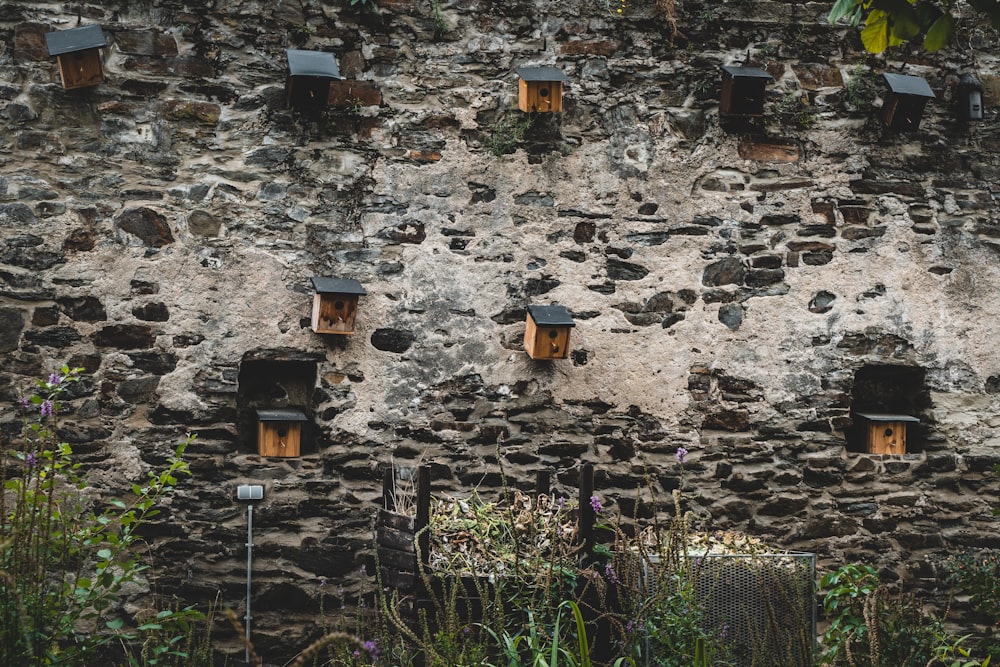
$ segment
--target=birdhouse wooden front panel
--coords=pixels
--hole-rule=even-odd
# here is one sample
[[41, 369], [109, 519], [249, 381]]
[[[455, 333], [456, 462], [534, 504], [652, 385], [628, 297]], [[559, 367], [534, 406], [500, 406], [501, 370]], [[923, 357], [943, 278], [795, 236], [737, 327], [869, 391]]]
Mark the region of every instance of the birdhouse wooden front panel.
[[537, 326], [533, 320], [528, 320], [525, 335], [525, 348], [531, 359], [565, 359], [568, 355], [570, 340], [570, 327]]
[[729, 78], [724, 82], [720, 104], [720, 111], [725, 114], [756, 116], [764, 115], [765, 82], [761, 80], [755, 79], [737, 79]]
[[524, 340], [525, 350], [532, 359], [544, 360], [549, 359], [564, 359], [568, 357], [570, 346], [570, 333], [574, 323], [568, 310], [561, 306], [533, 306], [527, 307], [526, 327]]
[[302, 425], [306, 419], [305, 414], [298, 410], [258, 410], [258, 452], [261, 456], [270, 457], [299, 457], [301, 451]]
[[259, 425], [258, 434], [258, 452], [261, 456], [270, 457], [300, 457], [301, 437], [301, 424], [297, 422], [288, 422], [284, 421], [266, 422], [261, 421]]
[[331, 79], [322, 77], [300, 76], [289, 76], [286, 83], [287, 101], [288, 107], [294, 109], [322, 109], [328, 105]]
[[906, 450], [906, 422], [871, 422], [867, 425], [867, 449], [869, 453], [878, 454], [904, 454]]
[[57, 61], [61, 77], [63, 88], [68, 90], [99, 85], [104, 82], [104, 78], [99, 49], [87, 50], [67, 53], [57, 56]]
[[315, 333], [328, 334], [353, 334], [358, 304], [358, 294], [327, 294], [316, 293], [314, 297], [312, 315], [312, 328]]
[[562, 112], [562, 81], [527, 81], [519, 79], [519, 110], [527, 112]]
[[919, 127], [926, 103], [928, 98], [905, 95], [897, 95], [889, 93], [883, 107], [883, 119], [886, 126], [894, 130], [903, 131], [916, 131]]

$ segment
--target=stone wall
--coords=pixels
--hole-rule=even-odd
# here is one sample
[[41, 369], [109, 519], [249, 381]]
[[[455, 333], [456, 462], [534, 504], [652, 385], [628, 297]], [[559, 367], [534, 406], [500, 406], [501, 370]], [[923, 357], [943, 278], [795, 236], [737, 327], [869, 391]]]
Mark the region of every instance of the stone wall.
[[[44, 2], [0, 4], [0, 386], [5, 434], [15, 430], [12, 403], [27, 381], [66, 363], [87, 369], [60, 431], [102, 485], [117, 490], [157, 464], [188, 430], [199, 435], [189, 454], [192, 472], [151, 536], [161, 592], [240, 606], [244, 584], [245, 513], [234, 500], [235, 485], [252, 481], [268, 486], [257, 516], [255, 632], [264, 655], [278, 657], [316, 631], [320, 596], [342, 585], [351, 599], [363, 584], [357, 570], [370, 559], [370, 517], [381, 492], [379, 467], [429, 462], [438, 490], [490, 489], [499, 482], [498, 455], [514, 483], [528, 485], [541, 466], [571, 489], [580, 460], [598, 463], [597, 486], [612, 508], [633, 514], [637, 485], [650, 479], [657, 494], [678, 487], [677, 447], [691, 450], [683, 479], [689, 506], [707, 527], [745, 530], [783, 548], [815, 551], [826, 566], [860, 559], [927, 590], [940, 585], [940, 563], [952, 550], [998, 544], [991, 505], [997, 494], [1000, 359], [991, 343], [1000, 302], [1000, 222], [995, 201], [1000, 174], [996, 34], [967, 24], [960, 46], [937, 55], [908, 53], [888, 61], [863, 54], [855, 33], [825, 23], [826, 4], [759, 1], [678, 3], [678, 35], [650, 4], [632, 3], [615, 16], [598, 1], [476, 3], [385, 0], [374, 14], [341, 2], [232, 0], [226, 4], [147, 0], [83, 4]], [[497, 158], [488, 148], [516, 98], [515, 66], [559, 65], [571, 79], [560, 115], [538, 115], [515, 150]], [[285, 47], [333, 51], [347, 80], [319, 119], [285, 109]], [[871, 70], [921, 74], [936, 92], [917, 134], [888, 133], [861, 85]], [[82, 23], [103, 25], [105, 85], [64, 92], [43, 34]], [[310, 332], [311, 276], [355, 277], [365, 286], [355, 335], [331, 340]], [[745, 60], [772, 73], [765, 117], [749, 123], [719, 122], [720, 66]], [[920, 420], [906, 457], [857, 454], [851, 409], [910, 409]], [[526, 304], [565, 304], [576, 319], [570, 360], [533, 362], [522, 350]], [[309, 417], [302, 458], [263, 460], [255, 454], [254, 407], [302, 407]], [[958, 74], [976, 70], [986, 86], [986, 121], [970, 124], [954, 120]]]

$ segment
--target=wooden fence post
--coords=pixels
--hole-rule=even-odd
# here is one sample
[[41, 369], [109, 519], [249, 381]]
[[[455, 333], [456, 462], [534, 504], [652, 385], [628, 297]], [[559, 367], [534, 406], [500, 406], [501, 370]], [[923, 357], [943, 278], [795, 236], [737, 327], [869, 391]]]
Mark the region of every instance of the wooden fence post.
[[590, 499], [594, 496], [594, 464], [586, 463], [581, 468], [579, 483], [579, 514], [578, 539], [584, 546], [583, 558], [589, 561], [594, 544], [594, 535], [595, 511]]
[[430, 499], [430, 467], [425, 465], [418, 468], [416, 515], [414, 525], [414, 529], [418, 536], [417, 548], [419, 557], [424, 565], [429, 564], [430, 535], [429, 531]]
[[550, 472], [547, 470], [539, 470], [536, 475], [536, 496], [549, 495], [550, 491]]
[[383, 469], [382, 493], [383, 495], [383, 509], [390, 511], [395, 511], [394, 484], [394, 479], [395, 471], [394, 466], [390, 466]]

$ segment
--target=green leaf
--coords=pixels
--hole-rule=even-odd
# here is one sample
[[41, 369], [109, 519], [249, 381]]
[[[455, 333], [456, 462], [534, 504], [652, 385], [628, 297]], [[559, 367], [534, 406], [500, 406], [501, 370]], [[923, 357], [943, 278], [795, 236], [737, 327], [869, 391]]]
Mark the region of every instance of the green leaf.
[[866, 50], [871, 53], [880, 53], [885, 51], [889, 45], [889, 29], [888, 14], [882, 10], [873, 10], [869, 14], [864, 27], [861, 33], [861, 40]]
[[955, 25], [954, 18], [949, 14], [943, 14], [928, 30], [924, 42], [924, 48], [928, 51], [935, 51], [940, 49], [949, 43], [953, 34]]
[[106, 623], [107, 627], [112, 630], [120, 630], [123, 626], [123, 619], [119, 618], [110, 620]]
[[855, 11], [860, 3], [860, 0], [837, 0], [833, 7], [830, 11], [827, 18], [829, 23], [833, 24]]
[[111, 559], [112, 555], [112, 551], [106, 548], [104, 549], [100, 549], [97, 553], [97, 557], [103, 560], [107, 560]]
[[121, 509], [126, 509], [126, 504], [120, 499], [115, 498], [108, 501], [111, 506]]
[[921, 32], [921, 26], [918, 20], [917, 14], [911, 5], [905, 4], [891, 13], [889, 21], [891, 28], [891, 35], [901, 42], [915, 37]]

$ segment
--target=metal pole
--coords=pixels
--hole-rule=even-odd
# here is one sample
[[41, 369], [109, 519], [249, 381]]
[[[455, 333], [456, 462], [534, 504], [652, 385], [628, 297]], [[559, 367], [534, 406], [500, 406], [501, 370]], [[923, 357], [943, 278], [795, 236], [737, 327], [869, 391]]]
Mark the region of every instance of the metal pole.
[[251, 579], [252, 565], [253, 531], [252, 525], [253, 519], [253, 505], [248, 503], [247, 510], [247, 567], [246, 602], [245, 633], [246, 632], [245, 661], [249, 666], [250, 660], [251, 610]]

